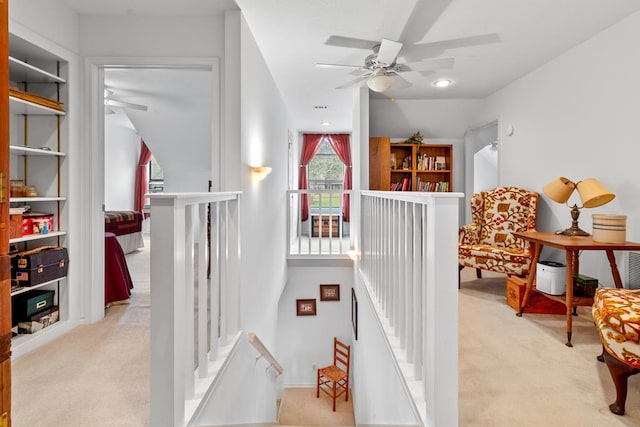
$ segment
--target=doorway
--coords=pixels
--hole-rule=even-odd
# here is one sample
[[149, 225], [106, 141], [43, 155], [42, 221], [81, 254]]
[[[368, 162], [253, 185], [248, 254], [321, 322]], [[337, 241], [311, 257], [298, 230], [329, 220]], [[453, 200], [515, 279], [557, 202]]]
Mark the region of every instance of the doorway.
[[499, 175], [500, 142], [499, 139], [499, 122], [497, 119], [492, 121], [469, 129], [465, 136], [465, 204], [464, 208], [465, 216], [465, 223], [470, 224], [471, 220], [470, 202], [472, 194], [498, 187], [500, 182]]
[[[91, 165], [88, 184], [91, 189], [89, 234], [91, 254], [90, 276], [92, 284], [82, 297], [86, 306], [88, 323], [100, 320], [104, 315], [104, 216], [107, 180], [105, 171], [114, 164], [106, 165], [105, 144], [106, 114], [119, 108], [133, 126], [133, 132], [148, 143], [154, 155], [163, 166], [166, 192], [207, 191], [209, 181], [219, 182], [219, 178], [212, 173], [221, 168], [215, 166], [220, 157], [220, 102], [219, 61], [215, 58], [175, 58], [171, 59], [135, 58], [100, 58], [92, 61], [87, 69], [89, 108], [86, 140], [91, 143], [87, 163]], [[106, 89], [110, 90], [110, 99], [125, 103], [120, 107], [111, 103], [105, 104]], [[134, 184], [121, 183], [123, 189], [133, 192]], [[148, 107], [144, 108], [127, 107], [126, 103]], [[115, 209], [127, 209], [127, 206], [108, 206]], [[137, 165], [137, 154], [132, 154], [133, 162]], [[134, 175], [129, 172], [128, 181]], [[137, 146], [134, 153], [140, 153]]]

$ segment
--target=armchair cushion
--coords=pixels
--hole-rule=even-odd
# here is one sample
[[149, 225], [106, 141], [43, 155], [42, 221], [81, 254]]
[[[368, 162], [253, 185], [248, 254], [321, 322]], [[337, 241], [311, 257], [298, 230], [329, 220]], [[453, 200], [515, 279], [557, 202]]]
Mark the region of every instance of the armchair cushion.
[[513, 232], [535, 230], [537, 219], [538, 193], [515, 187], [501, 187], [493, 190], [474, 194], [471, 201], [472, 224], [461, 227], [459, 231], [459, 265], [463, 266], [521, 276], [529, 273], [532, 254], [532, 245], [514, 236]]

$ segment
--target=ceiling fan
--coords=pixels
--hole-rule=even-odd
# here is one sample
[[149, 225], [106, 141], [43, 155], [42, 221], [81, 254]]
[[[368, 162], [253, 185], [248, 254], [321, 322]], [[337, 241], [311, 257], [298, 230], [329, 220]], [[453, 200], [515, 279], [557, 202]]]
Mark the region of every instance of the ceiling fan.
[[140, 110], [141, 111], [147, 111], [149, 106], [119, 100], [114, 98], [114, 90], [105, 87], [104, 92], [104, 96], [105, 114], [114, 114], [115, 112], [111, 107]]
[[316, 66], [324, 68], [353, 68], [352, 74], [358, 74], [359, 77], [340, 86], [336, 89], [348, 88], [365, 80], [370, 89], [377, 92], [383, 92], [389, 89], [392, 85], [399, 90], [413, 85], [410, 81], [399, 74], [403, 73], [417, 71], [424, 75], [432, 74], [433, 70], [453, 68], [454, 58], [445, 58], [420, 61], [413, 63], [398, 63], [398, 55], [403, 47], [403, 43], [387, 39], [378, 42], [331, 35], [325, 44], [335, 46], [373, 49], [373, 53], [366, 57], [363, 65], [317, 63]]

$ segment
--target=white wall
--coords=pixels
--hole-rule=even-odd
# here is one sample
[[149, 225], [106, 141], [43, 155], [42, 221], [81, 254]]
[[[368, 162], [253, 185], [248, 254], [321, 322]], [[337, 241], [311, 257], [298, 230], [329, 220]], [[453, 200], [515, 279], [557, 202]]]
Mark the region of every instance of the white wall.
[[67, 7], [62, 1], [56, 0], [12, 0], [9, 5], [10, 31], [15, 31], [14, 27], [23, 25], [27, 27], [32, 31], [49, 40], [75, 53], [78, 53], [79, 37], [79, 22], [77, 14]]
[[[333, 337], [337, 337], [346, 344], [351, 344], [351, 289], [353, 285], [353, 266], [337, 266], [317, 267], [318, 261], [302, 267], [288, 267], [287, 286], [279, 300], [277, 340], [278, 359], [284, 368], [283, 381], [284, 386], [316, 386], [316, 368], [332, 364]], [[320, 301], [319, 284], [340, 284], [340, 301]], [[316, 299], [316, 316], [296, 316], [296, 299]]]
[[[477, 115], [478, 122], [501, 116], [501, 170], [502, 184], [517, 185], [540, 192], [545, 184], [560, 176], [576, 181], [594, 176], [616, 194], [616, 199], [602, 207], [582, 210], [580, 226], [587, 231], [591, 231], [591, 213], [624, 214], [628, 216], [627, 240], [640, 241], [640, 201], [637, 196], [640, 192], [640, 175], [637, 171], [640, 154], [637, 125], [640, 108], [640, 61], [635, 53], [640, 35], [640, 12], [638, 12], [506, 87], [488, 98]], [[570, 225], [569, 209], [542, 196], [538, 224], [538, 230], [553, 230], [564, 229]], [[601, 253], [582, 253], [580, 266], [583, 273], [599, 278], [601, 282], [609, 285], [613, 283], [606, 259]], [[513, 136], [506, 135], [505, 130], [510, 125], [514, 126]], [[543, 253], [544, 258], [548, 257], [552, 250], [546, 249]], [[575, 194], [570, 202], [579, 202]], [[559, 260], [565, 259], [558, 254]]]
[[395, 368], [394, 357], [387, 344], [387, 339], [378, 319], [373, 303], [368, 297], [367, 290], [358, 274], [355, 287], [358, 304], [358, 340], [353, 342], [353, 396], [356, 420], [359, 424], [382, 425], [415, 425], [419, 424], [414, 414], [410, 399], [404, 389], [402, 377]]
[[108, 125], [108, 115], [105, 124], [105, 210], [132, 210], [134, 206], [135, 180], [140, 145], [139, 138], [134, 130], [127, 127], [115, 125]]

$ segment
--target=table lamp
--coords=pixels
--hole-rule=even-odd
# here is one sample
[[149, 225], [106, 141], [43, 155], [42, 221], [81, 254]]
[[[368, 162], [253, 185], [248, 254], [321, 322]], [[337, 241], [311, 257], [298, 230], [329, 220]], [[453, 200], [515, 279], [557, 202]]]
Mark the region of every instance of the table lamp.
[[[575, 183], [564, 177], [560, 177], [543, 187], [543, 192], [550, 198], [558, 203], [566, 203], [571, 209], [571, 213], [572, 223], [571, 227], [556, 233], [571, 236], [587, 236], [591, 235], [578, 227], [578, 220], [582, 207], [591, 208], [601, 206], [609, 202], [616, 197], [613, 193], [594, 178], [589, 178]], [[576, 203], [571, 207], [567, 202], [569, 198], [577, 188], [582, 204], [579, 208]]]

